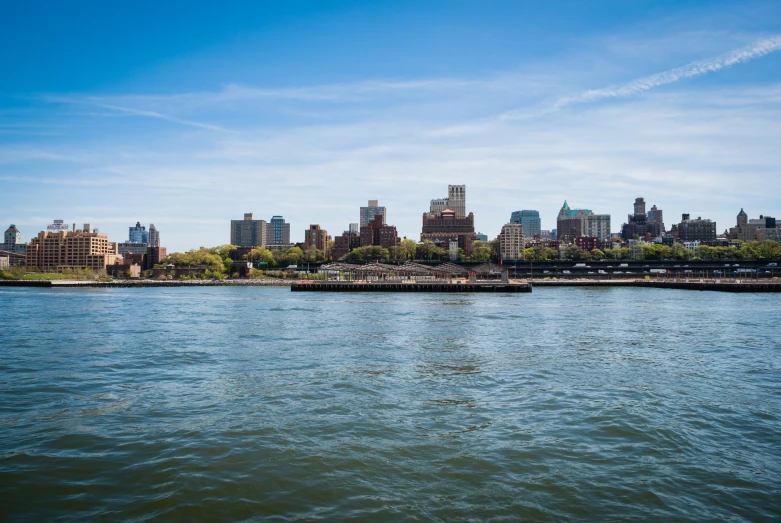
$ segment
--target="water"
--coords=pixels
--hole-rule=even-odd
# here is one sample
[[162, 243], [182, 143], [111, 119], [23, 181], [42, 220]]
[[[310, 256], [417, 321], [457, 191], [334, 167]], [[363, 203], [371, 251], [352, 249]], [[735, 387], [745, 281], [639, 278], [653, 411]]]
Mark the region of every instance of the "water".
[[743, 295], [650, 289], [537, 289], [532, 295], [296, 294], [284, 288], [62, 289], [0, 289], [0, 513], [8, 520], [94, 519], [319, 520], [357, 521], [688, 520], [778, 521], [781, 514], [781, 301], [775, 295]]

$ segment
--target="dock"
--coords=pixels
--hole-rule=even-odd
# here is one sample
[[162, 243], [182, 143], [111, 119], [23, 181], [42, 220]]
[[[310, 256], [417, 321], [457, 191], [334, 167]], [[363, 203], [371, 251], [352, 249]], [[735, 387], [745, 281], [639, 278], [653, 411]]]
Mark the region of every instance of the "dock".
[[291, 290], [295, 292], [392, 292], [459, 293], [519, 293], [532, 292], [532, 286], [527, 283], [495, 282], [487, 283], [417, 282], [406, 283], [386, 282], [329, 282], [296, 282], [291, 285]]

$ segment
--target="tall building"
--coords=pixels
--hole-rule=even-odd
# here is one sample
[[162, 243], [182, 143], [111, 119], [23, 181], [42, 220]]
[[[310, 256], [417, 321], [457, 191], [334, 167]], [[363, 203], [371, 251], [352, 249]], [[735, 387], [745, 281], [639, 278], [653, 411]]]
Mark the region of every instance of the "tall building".
[[231, 244], [240, 247], [256, 247], [266, 245], [267, 228], [267, 224], [265, 220], [253, 220], [253, 213], [245, 213], [243, 220], [231, 220]]
[[319, 224], [311, 224], [305, 232], [305, 245], [315, 248], [318, 250], [325, 252], [327, 247], [327, 231], [321, 228]]
[[648, 222], [657, 222], [659, 229], [662, 233], [665, 232], [663, 217], [663, 212], [660, 208], [659, 210], [655, 204], [646, 214], [646, 218]]
[[273, 216], [266, 227], [266, 245], [286, 245], [290, 244], [290, 224], [285, 222], [284, 218], [281, 216]]
[[622, 225], [622, 239], [627, 240], [634, 239], [635, 235], [644, 238], [649, 234], [655, 238], [661, 236], [663, 229], [662, 222], [655, 219], [661, 218], [661, 211], [654, 206], [652, 210], [654, 219], [652, 220], [650, 214], [646, 216], [645, 207], [645, 201], [641, 196], [635, 199], [634, 208], [634, 214], [628, 216], [628, 222]]
[[541, 235], [541, 221], [539, 212], [535, 210], [521, 210], [512, 212], [510, 220], [510, 223], [518, 223], [523, 226], [524, 236], [530, 238]]
[[382, 217], [382, 223], [386, 224], [386, 208], [378, 205], [378, 200], [369, 200], [367, 206], [360, 207], [360, 214], [359, 227], [364, 227], [374, 220], [374, 216], [381, 215]]
[[143, 227], [138, 221], [134, 227], [129, 227], [129, 242], [133, 243], [144, 244], [149, 244], [149, 234], [144, 226]]
[[607, 241], [611, 238], [610, 227], [610, 215], [606, 214], [594, 214], [593, 211], [586, 209], [570, 209], [565, 200], [557, 218], [557, 223], [556, 236], [558, 240], [567, 243], [573, 243], [575, 238], [579, 236], [586, 236], [595, 237], [602, 241]]
[[160, 247], [160, 238], [159, 231], [156, 229], [154, 224], [150, 224], [149, 229], [149, 247]]
[[778, 235], [775, 230], [777, 226], [775, 217], [760, 215], [758, 219], [750, 219], [742, 208], [740, 212], [737, 216], [736, 227], [729, 228], [728, 237], [735, 240], [748, 241], [768, 239], [776, 239]]
[[462, 248], [466, 256], [471, 255], [472, 245], [475, 238], [474, 225], [474, 215], [470, 212], [468, 216], [461, 218], [456, 217], [455, 212], [450, 209], [446, 209], [438, 215], [431, 213], [423, 213], [421, 241], [431, 241], [439, 245], [445, 244], [443, 248], [448, 249], [451, 241], [457, 242], [458, 248]]
[[360, 236], [360, 246], [379, 246], [390, 250], [398, 245], [399, 240], [395, 226], [388, 225], [384, 224], [381, 215], [376, 215], [373, 221], [365, 226], [361, 227]]
[[487, 235], [480, 232], [479, 232], [475, 234], [475, 240], [477, 240], [483, 242], [488, 242], [488, 237]]
[[524, 259], [524, 251], [525, 245], [523, 225], [517, 222], [511, 222], [504, 225], [499, 236], [499, 252], [501, 260], [520, 260]]
[[460, 219], [466, 217], [466, 206], [465, 185], [448, 185], [448, 197], [444, 198], [432, 199], [430, 203], [430, 209], [429, 214], [439, 216], [444, 210], [449, 209], [455, 212], [455, 217]]
[[682, 214], [682, 220], [677, 226], [673, 226], [674, 228], [673, 234], [676, 235], [680, 242], [690, 242], [695, 241], [706, 242], [715, 241], [717, 236], [716, 229], [716, 222], [709, 219], [703, 219], [699, 217], [696, 219], [691, 219], [689, 214]]
[[26, 250], [26, 246], [21, 239], [21, 234], [14, 224], [11, 224], [4, 234], [4, 242], [1, 250], [17, 253], [24, 253]]
[[36, 238], [32, 239], [28, 247], [25, 260], [28, 267], [35, 267], [43, 271], [51, 271], [60, 272], [66, 269], [89, 269], [95, 271], [105, 270], [108, 265], [114, 265], [118, 255], [117, 244], [108, 241], [107, 235], [93, 231], [89, 224], [85, 224], [82, 230], [71, 231], [61, 230], [57, 232], [41, 231]]

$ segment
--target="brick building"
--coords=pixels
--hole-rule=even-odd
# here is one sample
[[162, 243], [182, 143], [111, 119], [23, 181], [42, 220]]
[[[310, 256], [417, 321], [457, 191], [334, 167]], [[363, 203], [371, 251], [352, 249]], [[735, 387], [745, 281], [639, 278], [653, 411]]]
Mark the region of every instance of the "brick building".
[[395, 226], [385, 225], [383, 215], [376, 215], [373, 220], [366, 225], [360, 228], [360, 246], [379, 246], [390, 250], [398, 244], [399, 240]]
[[361, 246], [361, 237], [356, 231], [348, 230], [341, 235], [334, 238], [334, 243], [333, 260], [339, 260], [346, 255], [350, 253], [351, 250]]
[[319, 224], [311, 224], [309, 228], [305, 232], [305, 237], [304, 246], [315, 248], [318, 250], [325, 252], [327, 247], [327, 231], [321, 228]]
[[474, 215], [470, 212], [466, 217], [458, 218], [453, 210], [449, 209], [445, 209], [438, 216], [430, 213], [423, 213], [421, 238], [421, 241], [431, 241], [438, 244], [444, 243], [448, 246], [452, 240], [457, 242], [459, 248], [463, 250], [466, 256], [470, 256], [475, 235], [474, 226]]

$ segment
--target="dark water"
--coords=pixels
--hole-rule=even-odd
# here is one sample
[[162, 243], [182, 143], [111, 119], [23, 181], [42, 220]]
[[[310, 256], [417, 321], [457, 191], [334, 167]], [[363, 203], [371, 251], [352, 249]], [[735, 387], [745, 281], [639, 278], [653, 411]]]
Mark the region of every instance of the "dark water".
[[315, 295], [276, 288], [88, 290], [0, 289], [0, 511], [6, 520], [97, 519], [324, 520], [353, 521], [686, 520], [778, 521], [781, 516], [781, 299], [772, 295], [742, 295], [647, 289], [538, 289], [531, 295]]

